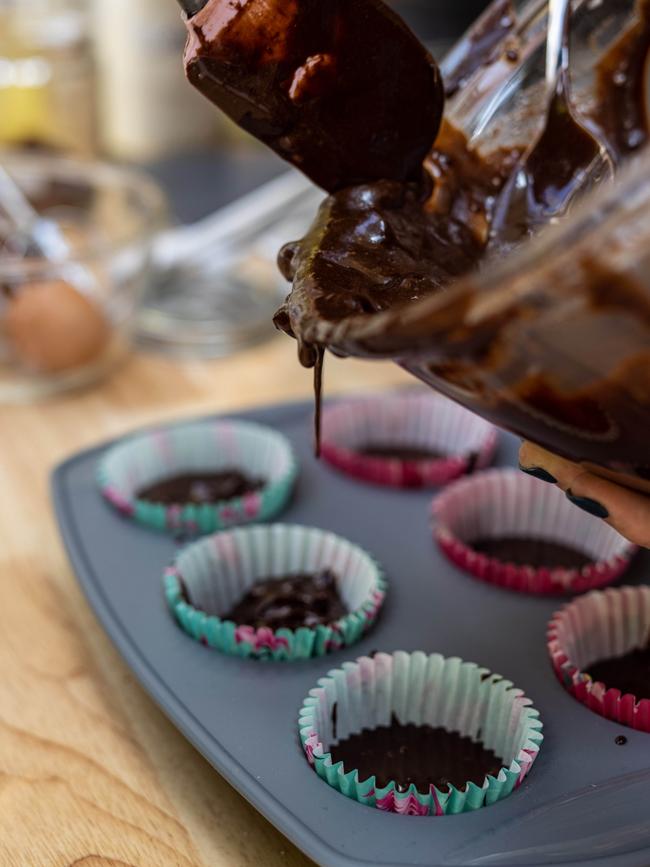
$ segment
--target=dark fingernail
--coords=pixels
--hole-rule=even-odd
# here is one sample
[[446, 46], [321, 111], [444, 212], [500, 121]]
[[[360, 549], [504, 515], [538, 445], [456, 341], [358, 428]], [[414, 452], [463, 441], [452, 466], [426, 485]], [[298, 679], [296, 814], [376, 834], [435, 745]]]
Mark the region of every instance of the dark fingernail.
[[584, 511], [596, 517], [604, 519], [609, 518], [609, 513], [608, 509], [598, 502], [590, 498], [575, 496], [571, 490], [567, 490], [566, 495], [570, 502]]
[[523, 472], [545, 482], [556, 484], [557, 480], [551, 473], [540, 467], [525, 467], [519, 464], [519, 469]]

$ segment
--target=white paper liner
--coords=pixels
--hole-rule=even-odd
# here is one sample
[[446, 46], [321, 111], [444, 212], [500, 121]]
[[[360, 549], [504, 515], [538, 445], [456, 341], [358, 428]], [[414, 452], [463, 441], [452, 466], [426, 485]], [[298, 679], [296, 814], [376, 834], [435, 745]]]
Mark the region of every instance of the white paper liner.
[[[492, 425], [446, 398], [433, 394], [415, 393], [391, 394], [345, 401], [327, 406], [323, 412], [322, 431], [322, 453], [326, 460], [352, 475], [381, 484], [404, 486], [418, 486], [444, 484], [466, 472], [488, 466], [494, 454], [497, 442], [497, 431]], [[358, 453], [358, 449], [369, 445], [385, 445], [434, 451], [443, 457], [421, 460], [371, 457]]]
[[[456, 483], [433, 500], [432, 511], [435, 537], [443, 550], [458, 566], [484, 580], [526, 592], [550, 593], [582, 591], [614, 581], [623, 573], [637, 549], [608, 524], [576, 508], [557, 486], [542, 482], [517, 470], [508, 469], [488, 471]], [[579, 570], [527, 566], [517, 567], [480, 554], [472, 549], [472, 542], [482, 539], [496, 539], [505, 537], [525, 537], [562, 543], [583, 553], [593, 561]]]
[[581, 702], [597, 713], [622, 724], [644, 731], [650, 731], [650, 700], [622, 693], [614, 685], [593, 681], [585, 670], [597, 662], [624, 655], [634, 650], [648, 647], [650, 643], [650, 586], [631, 586], [592, 592], [573, 601], [556, 613], [549, 624], [548, 635], [548, 649], [555, 672], [565, 688]]
[[[330, 532], [297, 525], [275, 524], [234, 529], [205, 538], [185, 548], [164, 576], [167, 600], [179, 622], [192, 636], [222, 651], [241, 656], [279, 659], [295, 659], [321, 655], [357, 641], [373, 624], [385, 597], [386, 582], [375, 560], [360, 547]], [[246, 594], [257, 581], [294, 574], [315, 573], [328, 568], [335, 574], [340, 596], [349, 613], [335, 623], [297, 630], [260, 628], [256, 630], [249, 626], [237, 626], [222, 619]], [[184, 598], [183, 584], [190, 601], [189, 606]]]
[[[436, 654], [398, 652], [391, 654], [378, 653], [374, 658], [363, 657], [329, 673], [309, 695], [303, 705], [299, 721], [301, 740], [309, 761], [326, 781], [348, 796], [379, 809], [421, 815], [437, 815], [473, 810], [507, 796], [524, 781], [538, 753], [542, 739], [540, 717], [528, 698], [510, 682], [474, 664]], [[354, 769], [331, 763], [330, 745], [362, 730], [390, 724], [393, 713], [400, 723], [442, 727], [481, 742], [503, 759], [504, 765], [497, 777], [486, 777], [481, 787], [469, 781], [465, 787], [442, 790], [431, 786], [429, 792], [419, 792], [413, 784], [407, 792], [399, 792], [393, 782], [378, 790], [374, 777], [363, 781]], [[335, 704], [336, 708], [336, 734], [332, 712]]]
[[[100, 463], [98, 474], [100, 485], [105, 496], [120, 511], [153, 528], [175, 532], [205, 533], [239, 524], [270, 519], [282, 509], [290, 496], [297, 473], [297, 463], [287, 438], [267, 426], [236, 420], [215, 420], [174, 426], [130, 437], [110, 449]], [[215, 504], [194, 505], [181, 503], [169, 506], [140, 499], [136, 495], [139, 490], [171, 474], [221, 470], [237, 468], [251, 477], [264, 479], [266, 485], [261, 490]]]

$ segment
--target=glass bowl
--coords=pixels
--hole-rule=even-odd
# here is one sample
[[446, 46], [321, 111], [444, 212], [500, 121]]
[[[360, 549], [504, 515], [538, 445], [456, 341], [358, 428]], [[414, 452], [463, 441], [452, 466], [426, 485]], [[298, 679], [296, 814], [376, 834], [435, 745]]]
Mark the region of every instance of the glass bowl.
[[[393, 311], [316, 324], [310, 338], [341, 355], [393, 358], [424, 382], [500, 426], [627, 485], [650, 492], [650, 151], [640, 148], [637, 156], [631, 140], [628, 157], [615, 182], [587, 194], [565, 218], [501, 261], [492, 262], [438, 294]], [[441, 65], [451, 95], [447, 116], [482, 153], [528, 142], [542, 122], [546, 3], [536, 1], [516, 4], [496, 0]], [[594, 95], [594, 62], [634, 19], [634, 4], [625, 0], [584, 0], [574, 6], [571, 43], [573, 101], [588, 110]], [[487, 47], [482, 63], [472, 70], [463, 70], [466, 44], [485, 42], [485, 22], [503, 22], [499, 39]]]
[[85, 385], [101, 376], [126, 355], [131, 345], [136, 311], [147, 283], [152, 235], [164, 224], [166, 213], [165, 200], [157, 185], [139, 173], [107, 165], [32, 154], [4, 154], [1, 160], [40, 214], [58, 225], [68, 248], [62, 259], [53, 262], [38, 255], [20, 255], [13, 231], [0, 214], [0, 402], [20, 402], [41, 398], [62, 390]]

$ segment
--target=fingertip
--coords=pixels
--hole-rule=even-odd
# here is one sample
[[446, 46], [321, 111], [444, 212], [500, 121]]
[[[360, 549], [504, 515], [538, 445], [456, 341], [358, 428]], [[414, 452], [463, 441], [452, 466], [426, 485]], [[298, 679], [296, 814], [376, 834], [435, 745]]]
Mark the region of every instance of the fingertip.
[[590, 473], [584, 473], [571, 488], [569, 499], [584, 510], [606, 520], [610, 525], [630, 541], [643, 547], [650, 547], [650, 498]]
[[587, 513], [604, 520], [610, 517], [609, 509], [601, 502], [590, 497], [576, 495], [570, 488], [566, 492], [567, 499], [574, 505]]
[[530, 475], [549, 483], [557, 484], [564, 490], [571, 486], [574, 479], [579, 475], [584, 472], [583, 468], [549, 452], [544, 449], [526, 441], [521, 447], [519, 455], [520, 469]]
[[544, 482], [552, 484], [557, 484], [557, 479], [548, 471], [542, 467], [524, 466], [520, 463], [519, 468], [522, 472]]

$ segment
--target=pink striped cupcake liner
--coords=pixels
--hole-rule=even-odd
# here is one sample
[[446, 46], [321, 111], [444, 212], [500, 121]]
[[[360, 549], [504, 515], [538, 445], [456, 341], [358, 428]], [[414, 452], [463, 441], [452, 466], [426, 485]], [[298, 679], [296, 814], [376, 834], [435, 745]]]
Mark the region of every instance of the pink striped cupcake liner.
[[[327, 407], [323, 413], [321, 454], [327, 462], [353, 477], [380, 485], [410, 488], [441, 486], [467, 473], [487, 467], [493, 458], [498, 438], [497, 430], [486, 421], [445, 398], [434, 394], [416, 392], [375, 396], [340, 402]], [[379, 457], [362, 453], [367, 447], [430, 451], [441, 456], [429, 459], [410, 459]]]
[[650, 699], [637, 697], [631, 693], [624, 694], [612, 685], [593, 680], [585, 670], [597, 662], [625, 655], [634, 650], [647, 647], [650, 642], [650, 586], [627, 586], [603, 591], [594, 591], [571, 602], [554, 615], [548, 626], [548, 650], [553, 668], [560, 682], [571, 695], [592, 711], [619, 724], [641, 731], [650, 732]]
[[[624, 573], [637, 549], [606, 523], [575, 508], [558, 487], [539, 481], [516, 470], [507, 469], [489, 471], [458, 482], [434, 499], [432, 509], [434, 538], [447, 558], [462, 570], [481, 580], [515, 591], [534, 594], [578, 593], [613, 583]], [[580, 552], [591, 559], [581, 568], [522, 565], [504, 561], [475, 550], [472, 545], [483, 540], [524, 538], [561, 544]]]

